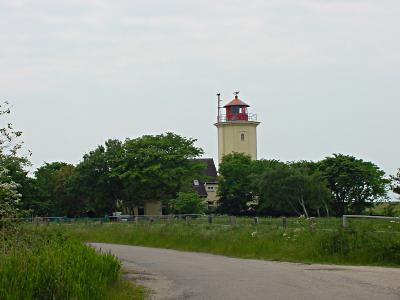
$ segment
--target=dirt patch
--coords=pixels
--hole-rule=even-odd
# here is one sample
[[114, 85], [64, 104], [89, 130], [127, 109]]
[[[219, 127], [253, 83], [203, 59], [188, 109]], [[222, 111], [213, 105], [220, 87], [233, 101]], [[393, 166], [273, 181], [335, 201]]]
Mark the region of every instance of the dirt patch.
[[153, 300], [163, 300], [182, 299], [186, 298], [181, 291], [181, 294], [178, 289], [173, 282], [161, 274], [153, 273], [150, 272], [146, 269], [137, 265], [131, 261], [122, 260], [124, 278], [132, 281], [147, 288], [150, 292], [149, 298]]

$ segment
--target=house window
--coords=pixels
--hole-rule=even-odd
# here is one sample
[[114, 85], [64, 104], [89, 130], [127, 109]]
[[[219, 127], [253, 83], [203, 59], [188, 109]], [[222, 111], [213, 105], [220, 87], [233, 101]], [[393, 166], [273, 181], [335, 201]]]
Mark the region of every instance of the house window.
[[168, 214], [168, 210], [167, 207], [163, 206], [162, 209], [162, 215], [167, 215]]
[[144, 207], [138, 207], [138, 215], [145, 215], [145, 211]]
[[241, 133], [241, 141], [245, 141], [245, 133]]

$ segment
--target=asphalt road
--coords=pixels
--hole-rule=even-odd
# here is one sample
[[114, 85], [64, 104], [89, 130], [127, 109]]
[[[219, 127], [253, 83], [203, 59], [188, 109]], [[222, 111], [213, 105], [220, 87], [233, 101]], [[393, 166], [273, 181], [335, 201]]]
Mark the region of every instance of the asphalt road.
[[400, 299], [400, 269], [375, 267], [359, 267], [324, 265], [311, 265], [292, 263], [273, 262], [260, 260], [231, 258], [223, 256], [202, 253], [184, 252], [172, 250], [120, 245], [93, 243], [91, 245], [103, 251], [109, 251], [121, 259], [124, 267], [127, 271], [127, 276], [150, 288], [153, 292], [152, 299], [294, 299], [298, 300], [323, 299]]

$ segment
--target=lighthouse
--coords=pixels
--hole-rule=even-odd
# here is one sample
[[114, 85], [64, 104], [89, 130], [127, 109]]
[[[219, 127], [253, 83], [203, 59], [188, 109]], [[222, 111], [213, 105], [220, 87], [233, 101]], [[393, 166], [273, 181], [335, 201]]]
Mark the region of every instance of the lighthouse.
[[242, 101], [238, 96], [239, 92], [234, 93], [234, 98], [223, 107], [220, 106], [221, 104], [220, 94], [217, 94], [218, 98], [218, 112], [217, 121], [214, 125], [217, 127], [218, 133], [218, 155], [219, 163], [221, 163], [223, 156], [234, 152], [248, 154], [252, 159], [257, 160], [257, 126], [261, 123], [257, 121], [257, 116], [248, 112], [249, 105]]

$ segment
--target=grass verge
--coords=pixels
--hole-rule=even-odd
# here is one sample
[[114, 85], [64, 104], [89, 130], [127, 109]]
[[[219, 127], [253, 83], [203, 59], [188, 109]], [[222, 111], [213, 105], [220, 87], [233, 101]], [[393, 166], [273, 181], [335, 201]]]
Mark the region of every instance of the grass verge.
[[[329, 230], [318, 230], [312, 231], [306, 226], [284, 230], [276, 227], [264, 226], [222, 226], [178, 223], [170, 224], [107, 224], [75, 224], [58, 226], [83, 241], [136, 245], [220, 254], [235, 257], [311, 263], [389, 266], [400, 267], [400, 235], [393, 232], [374, 231], [368, 226], [357, 226], [344, 230], [339, 227]], [[48, 228], [52, 225], [42, 225]]]

